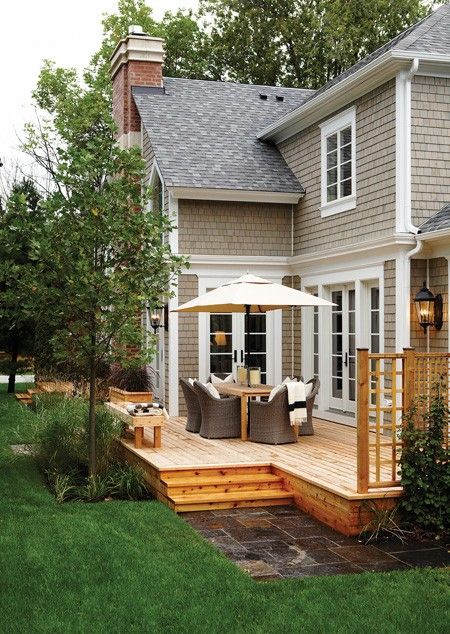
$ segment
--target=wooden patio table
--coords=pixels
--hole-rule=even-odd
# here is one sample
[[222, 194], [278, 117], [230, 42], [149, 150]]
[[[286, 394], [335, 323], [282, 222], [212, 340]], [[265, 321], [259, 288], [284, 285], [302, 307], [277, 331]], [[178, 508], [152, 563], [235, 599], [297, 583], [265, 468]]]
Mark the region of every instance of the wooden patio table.
[[232, 383], [213, 384], [221, 395], [228, 395], [239, 396], [241, 400], [241, 439], [245, 441], [248, 440], [248, 401], [250, 399], [262, 396], [268, 396], [273, 388], [273, 386], [265, 385], [254, 386], [252, 387], [242, 384]]

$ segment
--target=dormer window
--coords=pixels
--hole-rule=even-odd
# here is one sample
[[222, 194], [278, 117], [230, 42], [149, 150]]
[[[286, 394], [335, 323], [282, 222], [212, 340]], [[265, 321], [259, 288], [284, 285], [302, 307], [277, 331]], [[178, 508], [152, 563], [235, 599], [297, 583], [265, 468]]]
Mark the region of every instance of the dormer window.
[[355, 108], [351, 108], [320, 125], [321, 131], [321, 216], [325, 217], [350, 210], [356, 207], [356, 188], [355, 133]]

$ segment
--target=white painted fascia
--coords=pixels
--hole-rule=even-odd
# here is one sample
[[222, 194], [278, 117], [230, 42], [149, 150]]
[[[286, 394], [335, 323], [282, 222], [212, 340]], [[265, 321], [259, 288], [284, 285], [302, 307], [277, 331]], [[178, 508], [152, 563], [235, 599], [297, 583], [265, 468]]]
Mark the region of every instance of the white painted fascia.
[[258, 134], [258, 138], [262, 140], [270, 139], [277, 143], [279, 143], [338, 110], [373, 89], [392, 78], [401, 70], [408, 67], [414, 58], [418, 59], [421, 66], [423, 61], [423, 72], [432, 73], [433, 69], [438, 73], [447, 69], [450, 62], [450, 56], [424, 52], [388, 51], [337, 84], [265, 128]]
[[192, 187], [176, 187], [172, 186], [168, 188], [174, 199], [210, 200], [225, 201], [254, 202], [295, 204], [304, 196], [304, 192], [270, 192], [262, 191], [240, 190]]
[[444, 229], [438, 230], [422, 234], [420, 232], [416, 236], [417, 240], [424, 241], [438, 241], [444, 238], [450, 238], [450, 228], [446, 228]]

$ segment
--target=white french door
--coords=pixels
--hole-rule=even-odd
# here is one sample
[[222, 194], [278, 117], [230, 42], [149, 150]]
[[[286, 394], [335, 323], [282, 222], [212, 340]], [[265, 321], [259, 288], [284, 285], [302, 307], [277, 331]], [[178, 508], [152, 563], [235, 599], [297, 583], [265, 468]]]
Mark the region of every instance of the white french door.
[[331, 301], [336, 305], [332, 307], [331, 340], [331, 384], [330, 407], [345, 412], [355, 412], [356, 390], [356, 305], [355, 288], [352, 283], [331, 289]]
[[[209, 313], [208, 318], [208, 347], [207, 375], [214, 373], [222, 378], [231, 372], [235, 377], [237, 365], [244, 365], [246, 361], [245, 356], [246, 341], [245, 326], [245, 316], [240, 314]], [[250, 366], [261, 367], [261, 379], [263, 383], [267, 383], [267, 319], [266, 314], [250, 314]]]

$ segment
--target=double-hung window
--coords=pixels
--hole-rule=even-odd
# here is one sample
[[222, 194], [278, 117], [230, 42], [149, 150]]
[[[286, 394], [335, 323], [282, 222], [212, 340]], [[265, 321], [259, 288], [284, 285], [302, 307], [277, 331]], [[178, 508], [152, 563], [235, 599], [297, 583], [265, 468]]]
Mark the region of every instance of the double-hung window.
[[356, 170], [355, 141], [355, 108], [351, 108], [321, 124], [321, 215], [325, 217], [352, 209], [356, 207]]

